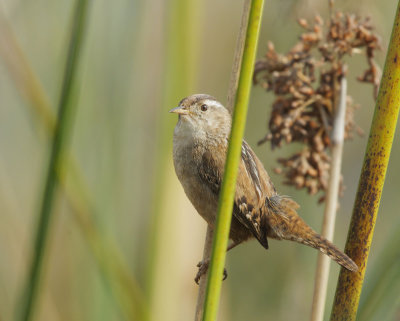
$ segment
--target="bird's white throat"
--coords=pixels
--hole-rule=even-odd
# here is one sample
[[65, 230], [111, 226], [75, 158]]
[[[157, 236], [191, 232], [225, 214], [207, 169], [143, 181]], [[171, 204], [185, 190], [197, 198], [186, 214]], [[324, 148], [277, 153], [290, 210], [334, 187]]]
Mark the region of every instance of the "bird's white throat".
[[186, 119], [182, 119], [182, 115], [175, 127], [174, 132], [174, 144], [177, 143], [184, 145], [193, 144], [193, 142], [200, 140], [205, 140], [206, 136], [203, 130], [197, 126], [188, 116]]

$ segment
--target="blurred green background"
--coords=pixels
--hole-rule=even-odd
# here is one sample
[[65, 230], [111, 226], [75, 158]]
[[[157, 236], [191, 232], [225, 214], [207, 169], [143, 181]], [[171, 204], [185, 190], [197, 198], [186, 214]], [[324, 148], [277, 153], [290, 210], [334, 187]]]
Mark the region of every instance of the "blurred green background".
[[[189, 203], [174, 173], [171, 154], [173, 128], [177, 117], [166, 112], [183, 98], [194, 93], [209, 93], [225, 103], [236, 40], [240, 24], [243, 1], [162, 0], [144, 1], [136, 0], [98, 1], [90, 2], [86, 35], [78, 71], [74, 102], [78, 105], [68, 151], [76, 161], [81, 184], [74, 185], [70, 167], [66, 165], [66, 181], [71, 193], [83, 199], [73, 203], [62, 188], [58, 189], [46, 252], [35, 320], [145, 320], [145, 314], [140, 308], [151, 310], [152, 320], [192, 320], [194, 313], [198, 286], [193, 282], [197, 263], [201, 258], [206, 225]], [[45, 114], [34, 108], [42, 106], [56, 112], [67, 52], [74, 1], [26, 0], [2, 0], [0, 7], [0, 320], [13, 320], [19, 307], [29, 265], [49, 154], [50, 136], [41, 120]], [[223, 285], [220, 320], [308, 320], [310, 313], [317, 251], [289, 242], [271, 241], [268, 252], [252, 240], [230, 252], [227, 260], [228, 278]], [[400, 221], [399, 210], [400, 153], [398, 133], [395, 138], [360, 304], [359, 320], [400, 320]], [[245, 138], [262, 160], [281, 194], [290, 195], [301, 204], [301, 214], [309, 224], [318, 230], [322, 222], [323, 205], [317, 205], [318, 197], [284, 186], [281, 177], [272, 172], [277, 158], [290, 152], [294, 147], [271, 151], [268, 144], [257, 148], [257, 141], [264, 136], [273, 96], [256, 86], [252, 92]], [[327, 20], [327, 1], [266, 1], [259, 45], [258, 59], [266, 52], [268, 40], [274, 42], [277, 51], [287, 51], [297, 39], [300, 30], [296, 18], [311, 18], [317, 13]], [[368, 134], [347, 143], [344, 152], [343, 171], [346, 188], [337, 217], [335, 243], [342, 249], [344, 245]], [[376, 58], [382, 67], [397, 5], [394, 0], [368, 1], [336, 1], [336, 9], [371, 16], [384, 48]], [[362, 106], [356, 113], [357, 123], [368, 133], [374, 106], [371, 86], [354, 81], [365, 65], [364, 56], [354, 56], [350, 61], [349, 93]], [[337, 264], [332, 263], [325, 317], [329, 316], [339, 269]]]

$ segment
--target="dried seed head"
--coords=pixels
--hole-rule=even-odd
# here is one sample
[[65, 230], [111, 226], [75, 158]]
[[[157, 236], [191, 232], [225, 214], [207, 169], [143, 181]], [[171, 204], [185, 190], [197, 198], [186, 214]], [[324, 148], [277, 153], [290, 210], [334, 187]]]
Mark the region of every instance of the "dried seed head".
[[[367, 69], [357, 80], [373, 84], [375, 99], [378, 91], [380, 71], [374, 60], [375, 50], [380, 48], [379, 37], [375, 34], [369, 18], [362, 18], [353, 14], [338, 12], [331, 16], [328, 25], [324, 25], [322, 18], [317, 15], [312, 23], [304, 19], [299, 19], [298, 23], [305, 31], [300, 35], [299, 40], [286, 55], [277, 53], [273, 44], [269, 42], [265, 58], [256, 62], [254, 74], [254, 82], [260, 85], [268, 91], [272, 91], [277, 96], [273, 103], [269, 125], [269, 132], [258, 144], [270, 141], [272, 148], [279, 147], [284, 143], [298, 142], [305, 144], [304, 150], [288, 158], [277, 160], [283, 166], [278, 170], [285, 175], [287, 184], [306, 189], [311, 194], [326, 190], [329, 174], [330, 158], [326, 155], [331, 144], [330, 134], [332, 129], [339, 91], [341, 77], [345, 76], [347, 70], [343, 57], [355, 54], [364, 53], [367, 59]], [[348, 95], [345, 129], [345, 140], [353, 137], [354, 132], [360, 133], [361, 129], [354, 122], [354, 112], [357, 106]]]

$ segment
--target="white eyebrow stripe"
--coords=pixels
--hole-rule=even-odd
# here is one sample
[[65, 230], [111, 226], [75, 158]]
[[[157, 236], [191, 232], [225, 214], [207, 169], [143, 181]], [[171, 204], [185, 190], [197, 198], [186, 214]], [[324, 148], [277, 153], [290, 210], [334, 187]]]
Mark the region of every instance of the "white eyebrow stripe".
[[207, 99], [203, 101], [204, 104], [216, 106], [221, 107], [223, 107], [223, 105], [217, 101], [215, 100], [214, 100]]

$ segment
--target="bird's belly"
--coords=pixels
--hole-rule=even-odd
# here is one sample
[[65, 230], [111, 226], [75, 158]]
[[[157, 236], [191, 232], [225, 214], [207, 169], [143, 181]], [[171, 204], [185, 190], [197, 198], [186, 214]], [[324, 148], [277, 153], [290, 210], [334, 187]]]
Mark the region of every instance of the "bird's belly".
[[[218, 196], [213, 192], [202, 182], [197, 174], [197, 170], [193, 168], [192, 169], [184, 172], [180, 172], [177, 170], [177, 175], [182, 185], [187, 196], [197, 211], [209, 225], [213, 228], [215, 224], [216, 215], [218, 206]], [[230, 239], [236, 242], [240, 243], [252, 237], [251, 232], [247, 229], [233, 216], [230, 231]]]
[[[177, 176], [187, 196], [197, 211], [209, 225], [214, 228], [218, 205], [218, 195], [209, 188], [201, 179], [198, 173], [197, 165], [193, 159], [192, 151], [188, 148], [177, 148], [174, 143], [174, 165]], [[230, 231], [230, 238], [239, 243], [252, 237], [251, 232], [246, 228], [233, 216]]]
[[192, 144], [187, 145], [182, 143], [178, 144], [175, 140], [177, 139], [174, 135], [174, 165], [176, 174], [187, 196], [197, 211], [206, 221], [209, 225], [214, 226], [218, 202], [218, 195], [215, 195], [201, 179], [198, 173], [197, 165], [195, 161], [196, 157], [195, 152], [192, 147]]
[[182, 185], [187, 196], [197, 211], [206, 221], [206, 222], [212, 226], [214, 226], [218, 204], [218, 198], [204, 183], [200, 181], [197, 171], [195, 173], [192, 171], [189, 173], [184, 174], [184, 179], [180, 179]]
[[[200, 182], [196, 182], [197, 178], [193, 177], [189, 180], [187, 180], [188, 176], [185, 176], [185, 183], [182, 182], [185, 192], [191, 202], [195, 208], [198, 212], [212, 228], [214, 227], [218, 205], [218, 197]], [[252, 237], [252, 235], [233, 215], [230, 231], [230, 238], [236, 242], [240, 243]]]

